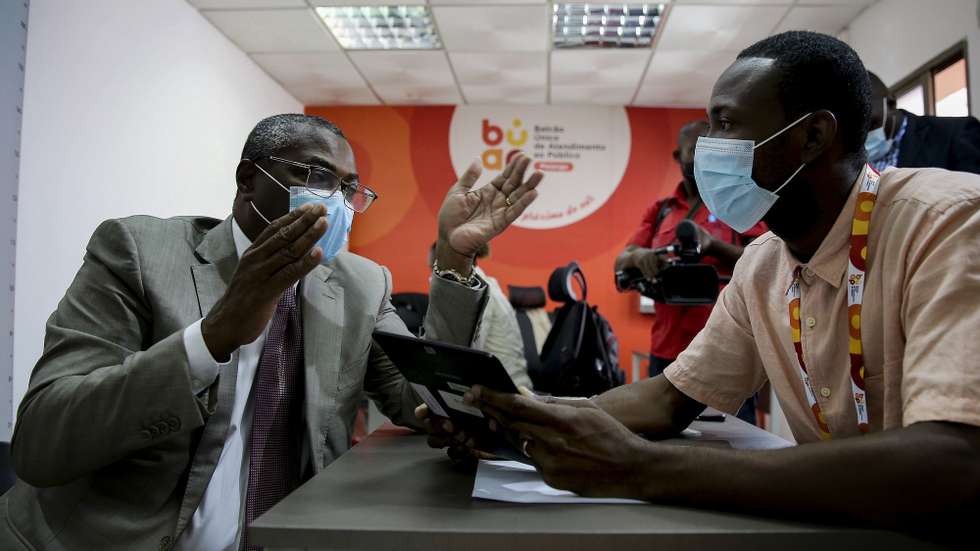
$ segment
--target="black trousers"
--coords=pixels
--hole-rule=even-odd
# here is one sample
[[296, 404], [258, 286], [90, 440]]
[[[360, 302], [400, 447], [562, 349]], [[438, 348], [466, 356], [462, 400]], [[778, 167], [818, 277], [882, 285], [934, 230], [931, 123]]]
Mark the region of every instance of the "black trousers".
[[[754, 395], [747, 399], [738, 412], [737, 417], [742, 420], [754, 425], [756, 424], [756, 396]], [[661, 374], [675, 359], [664, 358], [651, 355], [649, 366], [649, 377], [654, 377]]]

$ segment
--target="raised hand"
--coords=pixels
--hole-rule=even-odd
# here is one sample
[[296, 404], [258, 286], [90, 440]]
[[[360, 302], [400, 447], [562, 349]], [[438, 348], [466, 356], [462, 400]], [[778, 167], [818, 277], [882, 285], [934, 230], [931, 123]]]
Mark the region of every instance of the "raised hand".
[[222, 361], [242, 345], [252, 342], [260, 335], [274, 314], [279, 300], [283, 292], [315, 268], [322, 257], [322, 250], [314, 245], [327, 229], [326, 209], [321, 205], [304, 205], [272, 222], [243, 254], [227, 289], [202, 322], [202, 334], [206, 345], [214, 358]]
[[461, 258], [472, 259], [478, 250], [514, 222], [537, 197], [536, 188], [544, 176], [536, 171], [525, 181], [524, 176], [531, 162], [530, 158], [520, 154], [512, 159], [501, 173], [487, 185], [473, 190], [482, 172], [479, 162], [474, 162], [448, 192], [439, 212], [439, 239], [442, 250], [437, 250], [441, 266], [448, 264], [450, 260], [442, 258], [444, 253], [451, 253]]

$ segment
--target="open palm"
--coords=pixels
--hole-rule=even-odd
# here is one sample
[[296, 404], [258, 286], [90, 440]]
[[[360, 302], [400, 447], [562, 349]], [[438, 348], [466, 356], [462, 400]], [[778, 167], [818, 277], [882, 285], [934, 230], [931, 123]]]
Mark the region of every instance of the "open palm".
[[513, 223], [537, 197], [536, 188], [544, 176], [539, 172], [535, 172], [524, 182], [524, 175], [532, 160], [523, 155], [517, 155], [491, 183], [478, 189], [473, 189], [482, 171], [480, 164], [474, 161], [448, 192], [439, 212], [439, 235], [456, 253], [471, 257], [483, 246]]

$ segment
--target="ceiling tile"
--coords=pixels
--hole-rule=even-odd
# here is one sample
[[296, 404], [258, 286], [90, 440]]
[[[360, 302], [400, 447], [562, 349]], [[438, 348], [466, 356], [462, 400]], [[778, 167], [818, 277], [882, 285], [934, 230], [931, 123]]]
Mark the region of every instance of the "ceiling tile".
[[459, 82], [464, 85], [534, 85], [545, 86], [547, 78], [547, 53], [534, 53], [503, 52], [499, 53], [467, 53], [451, 52], [449, 56]]
[[707, 104], [714, 83], [723, 71], [734, 61], [736, 54], [701, 51], [658, 50], [655, 54], [635, 100], [634, 105], [659, 106], [680, 106], [703, 107]]
[[791, 9], [777, 30], [779, 32], [790, 30], [804, 30], [815, 31], [835, 35], [845, 27], [863, 10], [863, 6], [847, 4], [846, 5], [804, 6], [796, 6]]
[[814, 5], [841, 5], [865, 7], [877, 0], [804, 0], [798, 3], [805, 6]]
[[387, 6], [396, 5], [421, 5], [425, 4], [425, 0], [312, 0], [310, 4], [315, 7], [340, 6], [379, 6], [383, 5]]
[[[761, 4], [768, 5], [788, 5], [792, 4], [797, 0], [673, 0], [677, 4], [700, 4], [710, 6], [745, 5], [757, 5]], [[846, 2], [847, 0], [841, 0]]]
[[546, 99], [547, 73], [547, 53], [532, 53], [503, 52], [499, 53], [467, 53], [451, 52], [449, 56], [467, 103], [544, 103]]
[[189, 3], [199, 9], [250, 9], [296, 7], [306, 7], [307, 3], [303, 0], [188, 0]]
[[453, 52], [547, 51], [549, 36], [549, 15], [547, 5], [538, 6], [436, 6], [433, 10], [442, 40], [447, 50]]
[[547, 99], [546, 86], [510, 86], [480, 85], [463, 86], [468, 104], [545, 104]]
[[662, 30], [662, 34], [657, 45], [657, 49], [716, 51], [738, 51], [769, 35], [773, 29], [788, 10], [788, 6], [738, 6], [674, 5], [670, 11]]
[[310, 85], [285, 85], [286, 89], [299, 101], [308, 106], [323, 105], [377, 105], [381, 103], [373, 93], [365, 86], [354, 86], [327, 84], [314, 84]]
[[204, 10], [200, 12], [223, 33], [247, 53], [266, 52], [298, 52], [339, 51], [339, 46], [319, 20], [311, 9], [286, 9], [282, 10], [246, 10], [218, 11]]
[[515, 4], [542, 5], [546, 5], [548, 0], [430, 0], [429, 4], [434, 6], [453, 5], [482, 5]]
[[376, 90], [386, 104], [393, 105], [449, 105], [462, 104], [463, 100], [456, 86], [398, 85], [376, 86]]
[[601, 49], [557, 50], [551, 53], [551, 85], [570, 85], [635, 86], [639, 80], [652, 52], [647, 49], [628, 49], [622, 50]]
[[364, 81], [343, 53], [331, 53], [268, 53], [254, 54], [250, 56], [255, 62], [280, 83], [289, 84], [314, 84], [334, 81], [340, 83], [365, 85]]
[[867, 6], [876, 0], [673, 0], [674, 4], [717, 6], [744, 5], [789, 5], [793, 4], [810, 5], [854, 5]]
[[344, 54], [340, 53], [273, 53], [269, 54], [251, 54], [252, 59], [270, 75], [283, 85], [289, 92], [306, 105], [347, 104], [378, 104], [378, 100]]
[[619, 86], [611, 85], [607, 86], [599, 85], [582, 84], [578, 85], [551, 85], [551, 104], [583, 104], [606, 105], [628, 105], [636, 91], [636, 86]]
[[354, 51], [348, 52], [353, 62], [385, 103], [392, 104], [409, 103], [413, 104], [424, 103], [446, 104], [453, 103], [462, 103], [446, 54], [441, 51]]
[[626, 105], [630, 103], [651, 54], [649, 49], [625, 50], [591, 49], [553, 51], [551, 55], [551, 103], [586, 103]]

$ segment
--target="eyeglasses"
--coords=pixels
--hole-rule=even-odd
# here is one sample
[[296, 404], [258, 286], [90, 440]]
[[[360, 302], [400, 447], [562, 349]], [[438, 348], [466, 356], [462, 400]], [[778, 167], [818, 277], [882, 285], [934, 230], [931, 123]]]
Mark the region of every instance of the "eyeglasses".
[[341, 190], [347, 207], [358, 213], [364, 213], [378, 197], [374, 191], [360, 184], [356, 177], [345, 181], [335, 173], [325, 167], [298, 162], [269, 155], [270, 160], [300, 168], [306, 170], [305, 181], [305, 186], [312, 194], [326, 198], [330, 197], [339, 190]]

